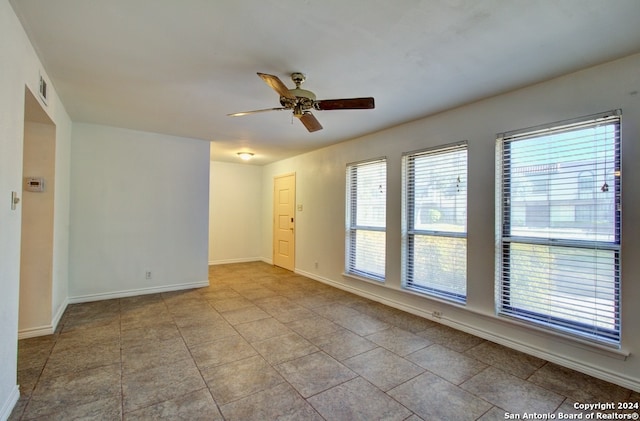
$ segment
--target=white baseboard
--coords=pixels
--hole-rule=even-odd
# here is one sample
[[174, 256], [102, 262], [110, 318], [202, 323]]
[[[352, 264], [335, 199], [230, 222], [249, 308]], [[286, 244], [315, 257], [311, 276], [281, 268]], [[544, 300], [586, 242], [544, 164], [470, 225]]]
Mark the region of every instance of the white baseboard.
[[259, 257], [251, 257], [249, 258], [245, 258], [227, 259], [213, 260], [208, 263], [210, 265], [235, 264], [233, 263], [245, 263], [249, 262], [262, 261], [263, 259]]
[[210, 266], [227, 264], [244, 263], [257, 262], [261, 261], [268, 264], [272, 265], [273, 263], [272, 259], [261, 257], [247, 257], [249, 258], [226, 259], [217, 260], [209, 261], [208, 263]]
[[53, 334], [55, 330], [53, 325], [46, 325], [42, 326], [24, 329], [18, 331], [18, 340], [24, 339], [41, 336], [49, 335]]
[[68, 302], [71, 304], [105, 300], [135, 296], [166, 292], [176, 291], [196, 288], [209, 287], [209, 280], [205, 281], [170, 285], [156, 287], [142, 288], [129, 290], [117, 291], [105, 293], [90, 294], [72, 297], [69, 297]]
[[440, 323], [476, 336], [534, 356], [556, 364], [565, 367], [578, 371], [596, 378], [610, 382], [632, 390], [640, 392], [640, 383], [637, 379], [625, 376], [618, 373], [613, 373], [596, 366], [579, 363], [562, 356], [547, 351], [500, 335], [446, 318], [434, 318], [432, 309], [420, 308], [413, 306], [356, 288], [301, 270], [296, 270], [295, 272], [306, 277], [378, 302], [403, 311]]
[[209, 287], [209, 280], [200, 282], [170, 285], [166, 286], [146, 288], [95, 294], [89, 294], [81, 296], [70, 297], [64, 300], [63, 304], [59, 308], [54, 316], [51, 324], [24, 329], [18, 331], [18, 340], [53, 334], [66, 309], [69, 304], [89, 302], [128, 297], [133, 296], [198, 288]]
[[56, 329], [58, 324], [62, 317], [67, 307], [68, 303], [68, 299], [65, 299], [54, 315], [51, 324], [42, 326], [35, 327], [24, 329], [18, 330], [18, 340], [41, 336], [50, 335], [54, 333]]
[[7, 421], [20, 397], [19, 386], [16, 385], [11, 392], [7, 399], [0, 408], [0, 421]]
[[53, 317], [52, 324], [53, 330], [55, 331], [69, 303], [68, 296], [59, 307]]

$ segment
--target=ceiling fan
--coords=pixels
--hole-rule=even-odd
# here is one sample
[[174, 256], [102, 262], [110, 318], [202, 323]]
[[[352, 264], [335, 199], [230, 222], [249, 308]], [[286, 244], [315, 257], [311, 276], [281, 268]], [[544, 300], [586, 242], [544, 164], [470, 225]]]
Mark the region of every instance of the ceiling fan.
[[281, 107], [270, 108], [257, 110], [234, 113], [227, 115], [234, 117], [269, 111], [289, 110], [293, 110], [293, 116], [297, 117], [310, 132], [321, 130], [322, 126], [312, 113], [311, 110], [323, 111], [328, 110], [361, 109], [371, 109], [375, 108], [374, 97], [339, 99], [317, 100], [316, 96], [313, 92], [300, 88], [301, 84], [305, 81], [306, 77], [302, 73], [296, 72], [291, 74], [291, 78], [296, 87], [292, 89], [287, 88], [281, 80], [276, 76], [258, 72], [258, 76], [277, 93], [279, 94]]

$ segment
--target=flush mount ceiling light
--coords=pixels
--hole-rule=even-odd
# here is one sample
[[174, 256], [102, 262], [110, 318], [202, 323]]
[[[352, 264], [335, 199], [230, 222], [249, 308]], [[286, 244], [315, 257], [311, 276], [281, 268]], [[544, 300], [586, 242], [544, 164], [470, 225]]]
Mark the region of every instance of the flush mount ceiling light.
[[247, 161], [251, 159], [254, 155], [253, 153], [249, 152], [238, 152], [237, 154], [242, 160]]

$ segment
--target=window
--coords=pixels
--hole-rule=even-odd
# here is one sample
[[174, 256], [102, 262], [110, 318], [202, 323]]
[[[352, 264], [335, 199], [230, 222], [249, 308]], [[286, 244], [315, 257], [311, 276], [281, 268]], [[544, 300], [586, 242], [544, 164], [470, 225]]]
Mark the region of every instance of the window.
[[[604, 114], [499, 136], [497, 142], [497, 260], [497, 304], [499, 314], [601, 343], [616, 345], [620, 342], [620, 193], [620, 112], [609, 112]], [[540, 195], [535, 185], [547, 185], [547, 193]]]
[[380, 281], [385, 280], [386, 220], [386, 158], [359, 163], [349, 164], [346, 171], [347, 206], [346, 211], [346, 273]]
[[459, 144], [406, 154], [403, 158], [404, 177], [403, 182], [403, 284], [406, 289], [460, 302], [466, 302], [467, 216], [467, 146], [465, 142]]
[[595, 190], [594, 185], [595, 180], [592, 171], [583, 171], [579, 174], [578, 183], [579, 195], [579, 199], [592, 199], [594, 195]]

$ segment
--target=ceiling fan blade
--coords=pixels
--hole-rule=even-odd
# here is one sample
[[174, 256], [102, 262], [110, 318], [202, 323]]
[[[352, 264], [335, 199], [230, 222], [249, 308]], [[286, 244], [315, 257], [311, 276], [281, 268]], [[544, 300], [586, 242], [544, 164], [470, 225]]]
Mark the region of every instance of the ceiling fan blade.
[[258, 76], [266, 83], [275, 91], [280, 95], [292, 99], [296, 98], [278, 77], [273, 75], [257, 72]]
[[240, 112], [229, 114], [226, 115], [232, 117], [236, 117], [243, 116], [258, 113], [270, 111], [277, 111], [284, 110], [287, 108], [281, 107], [275, 107], [277, 108], [272, 108], [264, 109], [249, 111]]
[[371, 109], [375, 108], [374, 97], [367, 97], [365, 98], [334, 99], [324, 100], [319, 100], [315, 102], [314, 108], [318, 110], [329, 110], [352, 109]]
[[322, 129], [323, 127], [311, 112], [307, 111], [301, 115], [297, 116], [307, 129], [310, 132], [314, 132]]

